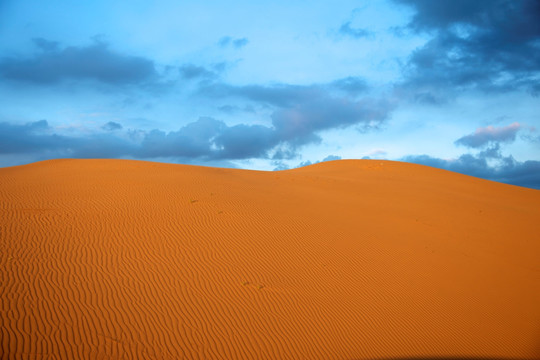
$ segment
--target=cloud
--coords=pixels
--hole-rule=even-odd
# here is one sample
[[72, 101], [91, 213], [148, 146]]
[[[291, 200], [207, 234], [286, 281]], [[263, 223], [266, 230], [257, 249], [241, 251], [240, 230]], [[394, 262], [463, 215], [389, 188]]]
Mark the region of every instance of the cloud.
[[409, 25], [411, 27], [418, 31], [423, 31], [440, 28], [446, 28], [451, 26], [456, 23], [468, 23], [481, 21], [482, 14], [496, 1], [492, 0], [477, 0], [473, 1], [465, 0], [442, 0], [435, 2], [428, 0], [395, 0], [396, 2], [408, 5], [414, 7], [417, 11]]
[[34, 122], [28, 123], [22, 125], [0, 122], [0, 154], [21, 154], [46, 151], [52, 151], [68, 147], [72, 144], [68, 138], [54, 134], [48, 134], [47, 131], [50, 130], [46, 119]]
[[403, 85], [436, 98], [441, 96], [439, 89], [479, 89], [485, 91], [506, 91], [522, 89], [538, 94], [540, 90], [538, 79], [540, 73], [540, 2], [533, 0], [479, 0], [475, 1], [457, 0], [432, 1], [428, 0], [393, 0], [413, 8], [416, 12], [408, 26], [414, 32], [432, 34], [432, 39], [412, 53], [404, 69], [406, 79]]
[[192, 64], [183, 64], [179, 69], [180, 74], [182, 78], [189, 80], [194, 79], [211, 79], [217, 77], [217, 74], [213, 71], [206, 69], [205, 67]]
[[280, 141], [274, 129], [258, 125], [237, 125], [229, 127], [224, 122], [211, 118], [203, 117], [184, 126], [177, 131], [166, 132], [156, 129], [149, 131], [131, 129], [126, 133], [111, 130], [120, 130], [121, 125], [110, 121], [101, 128], [106, 132], [76, 136], [58, 135], [45, 120], [19, 125], [7, 123], [0, 123], [0, 155], [17, 154], [35, 154], [36, 159], [64, 157], [84, 158], [99, 157], [112, 158], [125, 156], [139, 158], [159, 158], [217, 160], [232, 160], [258, 157], [263, 158], [268, 157], [268, 152]]
[[530, 160], [523, 162], [516, 161], [512, 156], [504, 156], [501, 152], [501, 144], [514, 141], [518, 131], [524, 127], [517, 122], [501, 128], [490, 126], [479, 128], [473, 133], [459, 139], [454, 143], [475, 149], [483, 149], [476, 154], [464, 154], [455, 159], [444, 159], [423, 155], [412, 155], [401, 158], [401, 161], [416, 163], [448, 170], [468, 175], [500, 182], [532, 188], [540, 189], [540, 161]]
[[[23, 124], [0, 123], [0, 160], [6, 155], [10, 158], [24, 156], [33, 161], [54, 158], [70, 157], [75, 158], [117, 158], [121, 157], [149, 159], [190, 163], [226, 164], [232, 165], [227, 161], [254, 158], [271, 158], [271, 151], [276, 148], [282, 155], [272, 158], [279, 169], [287, 168], [279, 159], [291, 159], [290, 154], [280, 148], [280, 144], [287, 143], [280, 136], [278, 129], [259, 125], [244, 125], [227, 126], [224, 122], [206, 117], [190, 123], [176, 131], [167, 132], [159, 130], [145, 131], [132, 129], [127, 132], [115, 131], [74, 136], [60, 135], [44, 120]], [[499, 143], [496, 143], [475, 155], [465, 154], [456, 159], [449, 160], [431, 157], [427, 155], [412, 155], [399, 160], [427, 165], [501, 182], [540, 189], [540, 161], [532, 161], [518, 162], [510, 156], [502, 156]], [[339, 160], [340, 156], [330, 155], [322, 161]], [[299, 166], [311, 165], [311, 162], [303, 162]]]
[[329, 155], [323, 159], [322, 162], [328, 161], [341, 160], [342, 158], [341, 156], [333, 155]]
[[369, 88], [368, 84], [363, 78], [350, 76], [348, 77], [336, 80], [330, 83], [330, 86], [343, 91], [351, 95], [357, 95], [361, 93], [365, 93]]
[[33, 41], [38, 50], [30, 57], [5, 57], [0, 59], [0, 77], [8, 81], [14, 81], [42, 85], [56, 84], [66, 81], [93, 81], [104, 84], [117, 86], [146, 83], [157, 80], [158, 76], [153, 61], [143, 57], [122, 54], [111, 50], [107, 44], [102, 42], [96, 42], [88, 46], [70, 46], [61, 48], [59, 44], [42, 38], [37, 38]]
[[56, 51], [59, 49], [59, 42], [47, 40], [43, 38], [34, 38], [33, 41], [35, 46], [37, 46], [37, 47], [45, 52], [49, 52]]
[[249, 42], [247, 38], [239, 38], [241, 39], [237, 39], [233, 40], [233, 46], [236, 48], [240, 48], [246, 46]]
[[240, 112], [251, 113], [255, 113], [255, 110], [253, 106], [249, 105], [243, 106], [245, 107], [240, 107], [235, 105], [231, 105], [227, 104], [228, 105], [222, 105], [218, 107], [218, 110], [222, 111], [222, 112], [231, 114]]
[[321, 95], [294, 105], [276, 110], [272, 115], [272, 123], [280, 137], [280, 138], [288, 141], [295, 145], [304, 145], [310, 143], [317, 143], [321, 141], [318, 135], [321, 131], [338, 128], [343, 128], [354, 125], [358, 125], [363, 129], [375, 128], [387, 118], [389, 109], [384, 102], [375, 101], [367, 99], [355, 101], [344, 98], [337, 98]]
[[[229, 126], [222, 121], [207, 117], [203, 117], [182, 127], [178, 130], [167, 132], [157, 129], [146, 131], [131, 129], [127, 132], [122, 132], [122, 125], [111, 121], [101, 127], [104, 132], [90, 135], [72, 136], [59, 135], [44, 121], [22, 125], [15, 125], [4, 123], [0, 127], [2, 144], [0, 148], [0, 154], [48, 151], [54, 151], [55, 157], [107, 157], [130, 156], [138, 158], [183, 158], [211, 160], [234, 160], [254, 158], [290, 159], [296, 156], [296, 151], [303, 145], [321, 142], [320, 132], [328, 129], [345, 127], [354, 125], [363, 128], [375, 127], [387, 118], [388, 106], [375, 100], [363, 99], [354, 101], [344, 98], [335, 98], [325, 92], [307, 87], [288, 86], [264, 87], [232, 87], [232, 93], [244, 98], [253, 99], [257, 102], [272, 104], [275, 108], [271, 116], [272, 122], [271, 126], [244, 124]], [[292, 94], [292, 99], [288, 98], [285, 94]]]
[[273, 148], [278, 142], [273, 129], [258, 125], [246, 125], [242, 124], [229, 127], [222, 121], [207, 117], [202, 117], [176, 131], [167, 133], [159, 130], [154, 130], [145, 134], [136, 155], [142, 157], [181, 157], [229, 160], [253, 158], [267, 158], [267, 152]]
[[102, 126], [102, 129], [107, 131], [111, 131], [120, 130], [123, 128], [121, 124], [114, 122], [110, 121]]
[[250, 42], [247, 38], [237, 38], [235, 39], [229, 36], [224, 36], [218, 41], [218, 45], [221, 47], [226, 47], [230, 45], [237, 49], [241, 48], [245, 46]]
[[505, 127], [496, 127], [490, 126], [479, 128], [472, 134], [467, 135], [455, 141], [455, 144], [473, 148], [479, 148], [489, 144], [505, 142], [512, 142], [515, 140], [517, 132], [523, 127], [519, 123], [515, 122]]
[[215, 138], [215, 143], [220, 150], [219, 157], [227, 159], [260, 158], [267, 157], [268, 151], [275, 147], [280, 141], [274, 129], [259, 125], [246, 125], [242, 124], [231, 127], [227, 127], [219, 136]]
[[510, 184], [538, 189], [540, 189], [540, 161], [531, 160], [523, 162], [518, 162], [510, 156], [506, 157], [498, 156], [499, 160], [497, 165], [490, 165], [485, 154], [481, 153], [477, 155], [465, 154], [456, 159], [451, 160], [436, 158], [426, 155], [413, 155], [404, 157], [400, 160], [439, 168], [477, 177]]
[[233, 39], [229, 36], [225, 36], [221, 38], [220, 38], [218, 42], [218, 45], [222, 47], [224, 47], [230, 44], [232, 40]]
[[159, 157], [182, 157], [199, 158], [204, 157], [208, 158], [215, 157], [216, 152], [213, 148], [213, 139], [224, 131], [226, 125], [221, 121], [206, 117], [202, 117], [196, 121], [188, 124], [177, 131], [166, 132], [159, 130], [153, 130], [145, 134], [136, 155], [142, 157], [152, 158]]
[[[257, 85], [237, 86], [217, 83], [200, 87], [200, 94], [212, 98], [235, 98], [246, 99], [263, 106], [267, 106], [273, 109], [271, 116], [273, 129], [278, 142], [286, 142], [294, 147], [320, 142], [319, 132], [336, 128], [343, 128], [354, 125], [363, 130], [376, 128], [387, 119], [393, 107], [388, 101], [365, 98], [361, 99], [352, 99], [346, 96], [334, 96], [328, 86], [322, 85], [313, 85], [305, 86], [282, 84], [266, 86]], [[359, 82], [355, 79], [352, 83], [352, 86], [358, 86]]]
[[[342, 158], [341, 156], [331, 155], [330, 155], [321, 160], [317, 160], [313, 162], [309, 160], [304, 161], [295, 166], [294, 167], [294, 168], [298, 168], [316, 164], [328, 161], [341, 160]], [[278, 167], [277, 167], [273, 170], [284, 170], [289, 168], [285, 165], [281, 163], [277, 163]]]
[[338, 31], [339, 33], [343, 35], [350, 36], [357, 39], [367, 37], [372, 35], [372, 32], [371, 32], [366, 29], [359, 28], [355, 28], [351, 27], [351, 23], [350, 21], [343, 24], [342, 24]]

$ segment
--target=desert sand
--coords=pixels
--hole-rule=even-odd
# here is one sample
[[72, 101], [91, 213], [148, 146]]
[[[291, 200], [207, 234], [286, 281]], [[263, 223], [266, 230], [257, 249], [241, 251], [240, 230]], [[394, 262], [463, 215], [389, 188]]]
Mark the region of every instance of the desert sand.
[[472, 358], [540, 359], [540, 192], [419, 165], [377, 160], [354, 160], [327, 162], [293, 170], [270, 172], [227, 169], [124, 160], [73, 160], [65, 159], [0, 169], [0, 359], [325, 359]]

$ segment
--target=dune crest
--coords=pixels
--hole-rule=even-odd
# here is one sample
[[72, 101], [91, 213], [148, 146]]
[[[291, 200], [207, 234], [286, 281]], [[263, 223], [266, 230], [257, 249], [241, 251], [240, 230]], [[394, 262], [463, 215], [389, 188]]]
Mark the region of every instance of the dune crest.
[[316, 359], [471, 358], [540, 359], [540, 191], [492, 182], [419, 165], [378, 160], [334, 161], [287, 171], [269, 172], [214, 168], [123, 160], [71, 160], [65, 159], [0, 169], [0, 359]]

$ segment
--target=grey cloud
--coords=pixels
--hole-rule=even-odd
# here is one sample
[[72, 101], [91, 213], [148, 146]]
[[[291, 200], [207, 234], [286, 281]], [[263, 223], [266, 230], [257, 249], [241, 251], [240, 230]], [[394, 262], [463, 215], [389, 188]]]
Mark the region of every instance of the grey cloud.
[[[34, 135], [31, 131], [36, 125], [27, 125], [16, 127], [12, 138], [20, 140], [21, 146], [6, 142], [4, 151], [38, 151], [39, 147], [55, 149], [59, 156], [82, 157], [106, 157], [129, 156], [140, 158], [160, 158], [209, 159], [229, 160], [255, 158], [289, 159], [295, 156], [298, 148], [306, 144], [320, 142], [319, 131], [355, 125], [363, 127], [375, 127], [387, 117], [389, 109], [384, 103], [366, 99], [358, 100], [332, 96], [324, 86], [296, 86], [290, 85], [260, 86], [242, 86], [238, 87], [224, 84], [201, 83], [209, 89], [205, 95], [217, 98], [238, 98], [251, 101], [252, 103], [273, 108], [271, 126], [243, 124], [228, 127], [224, 122], [210, 118], [202, 118], [183, 127], [176, 131], [167, 132], [156, 129], [149, 132], [132, 129], [120, 133], [121, 125], [113, 122], [106, 123], [102, 128], [106, 133], [75, 138], [55, 135], [45, 122], [39, 135]], [[226, 110], [235, 110], [232, 106]], [[253, 108], [243, 107], [247, 111]], [[55, 141], [55, 136], [62, 141]], [[243, 104], [248, 107], [253, 104]]]
[[298, 148], [306, 144], [320, 142], [319, 132], [328, 129], [357, 125], [365, 127], [375, 126], [386, 119], [388, 109], [384, 104], [369, 100], [353, 101], [342, 98], [334, 98], [324, 93], [315, 92], [316, 97], [308, 97], [313, 92], [311, 88], [296, 87], [292, 89], [282, 88], [286, 92], [293, 92], [300, 101], [296, 103], [285, 102], [279, 89], [250, 87], [243, 89], [238, 87], [237, 92], [248, 98], [252, 95], [258, 101], [273, 104], [284, 104], [272, 113], [272, 126], [243, 124], [228, 126], [222, 121], [205, 117], [188, 124], [176, 131], [167, 132], [156, 129], [149, 132], [133, 129], [123, 132], [120, 123], [110, 122], [102, 126], [103, 133], [75, 137], [55, 134], [45, 121], [21, 125], [2, 124], [0, 128], [0, 154], [13, 153], [37, 152], [42, 150], [53, 151], [56, 157], [109, 157], [130, 156], [138, 158], [174, 158], [216, 160], [233, 160], [255, 158], [289, 159], [294, 157]]
[[59, 48], [59, 42], [47, 40], [43, 38], [34, 38], [32, 40], [37, 47], [44, 51], [57, 51]]
[[216, 157], [216, 152], [213, 148], [213, 139], [221, 134], [227, 127], [223, 122], [207, 117], [203, 117], [196, 121], [188, 124], [177, 131], [168, 133], [158, 130], [153, 130], [145, 135], [143, 139], [137, 155], [144, 157], [190, 157], [194, 158], [201, 157]]
[[330, 86], [346, 92], [352, 95], [355, 95], [366, 92], [369, 88], [368, 84], [363, 78], [350, 76], [348, 77], [336, 80], [330, 83]]
[[455, 0], [430, 1], [426, 0], [393, 0], [414, 8], [416, 12], [409, 25], [413, 31], [430, 33], [434, 37], [424, 45], [412, 53], [404, 70], [406, 78], [404, 85], [437, 98], [441, 97], [437, 90], [441, 88], [458, 90], [471, 88], [486, 91], [505, 91], [524, 89], [533, 93], [540, 93], [540, 86], [537, 79], [540, 73], [540, 2], [533, 0], [481, 0], [477, 1]]
[[42, 120], [21, 125], [2, 122], [0, 124], [0, 154], [20, 154], [44, 151], [53, 151], [59, 149], [70, 147], [72, 143], [69, 138], [53, 134], [46, 133], [50, 130], [46, 120]]
[[512, 156], [504, 156], [501, 152], [501, 144], [514, 141], [519, 130], [523, 128], [518, 122], [502, 127], [495, 127], [491, 126], [479, 128], [473, 133], [458, 139], [455, 144], [482, 150], [475, 154], [464, 154], [455, 159], [450, 160], [437, 158], [426, 155], [413, 155], [405, 157], [399, 160], [426, 165], [495, 181], [538, 189], [540, 189], [540, 161], [530, 160], [523, 162], [516, 161]]
[[456, 145], [462, 145], [467, 147], [476, 148], [482, 147], [486, 145], [495, 143], [512, 142], [515, 140], [517, 132], [521, 129], [521, 125], [517, 122], [504, 127], [495, 127], [491, 126], [479, 128], [472, 134], [467, 135], [455, 141]]
[[274, 166], [273, 171], [278, 171], [287, 170], [291, 168], [284, 163], [280, 161], [274, 161], [273, 164], [275, 167]]
[[350, 21], [341, 25], [341, 26], [338, 31], [340, 34], [353, 37], [354, 38], [361, 38], [370, 36], [372, 33], [366, 29], [359, 28], [355, 28], [351, 27], [351, 23]]
[[254, 107], [250, 105], [248, 105], [241, 107], [234, 105], [223, 105], [218, 107], [218, 111], [219, 110], [225, 113], [229, 113], [230, 114], [239, 112], [254, 113], [255, 111]]
[[[294, 158], [286, 150], [282, 150], [279, 144], [283, 142], [277, 129], [258, 125], [238, 125], [229, 127], [224, 122], [210, 118], [201, 118], [176, 131], [166, 132], [158, 130], [147, 132], [139, 130], [131, 130], [126, 134], [116, 133], [100, 133], [76, 137], [56, 134], [45, 120], [19, 125], [0, 122], [0, 159], [4, 156], [23, 156], [27, 159], [41, 160], [49, 158], [69, 157], [80, 158], [112, 158], [125, 157], [142, 158], [189, 163], [216, 163], [229, 164], [229, 160], [253, 158], [269, 158], [269, 152], [277, 146], [282, 156], [273, 157], [278, 168], [287, 167], [279, 159]], [[503, 156], [497, 143], [475, 155], [465, 154], [454, 160], [439, 159], [424, 155], [406, 157], [400, 160], [432, 166], [505, 183], [540, 189], [540, 161], [532, 161], [518, 162], [510, 156]], [[327, 156], [323, 161], [336, 160], [338, 156]], [[299, 165], [308, 165], [307, 161]], [[491, 165], [494, 161], [499, 165]]]
[[218, 75], [214, 72], [209, 70], [202, 66], [198, 66], [193, 64], [186, 64], [179, 67], [179, 71], [182, 77], [189, 80], [198, 78], [207, 79], [215, 78]]
[[477, 155], [465, 154], [454, 160], [449, 160], [431, 157], [427, 155], [413, 155], [405, 157], [400, 160], [439, 168], [486, 179], [514, 185], [540, 189], [540, 161], [531, 160], [523, 162], [518, 162], [510, 156], [506, 157], [498, 155], [499, 165], [489, 165], [487, 158], [481, 153]]
[[304, 86], [279, 84], [268, 86], [251, 85], [245, 86], [234, 86], [223, 84], [214, 84], [200, 88], [201, 95], [214, 98], [237, 98], [246, 99], [262, 105], [274, 108], [271, 117], [273, 127], [280, 142], [286, 142], [295, 147], [320, 141], [319, 132], [330, 129], [339, 128], [355, 125], [365, 130], [375, 128], [385, 121], [392, 109], [392, 105], [386, 101], [369, 99], [362, 99], [358, 100], [347, 97], [339, 97], [333, 96], [327, 87], [318, 85]]
[[347, 99], [322, 96], [313, 98], [297, 105], [277, 110], [272, 114], [272, 122], [281, 139], [287, 140], [295, 145], [303, 145], [309, 143], [315, 143], [321, 141], [317, 134], [321, 131], [336, 128], [342, 128], [353, 125], [359, 125], [365, 129], [371, 128], [375, 128], [387, 118], [390, 105], [380, 102], [367, 100], [353, 101]]
[[52, 157], [63, 157], [87, 158], [92, 157], [116, 157], [129, 156], [139, 158], [172, 158], [212, 160], [232, 160], [258, 157], [265, 158], [270, 150], [280, 142], [275, 129], [258, 125], [237, 125], [229, 127], [224, 122], [211, 118], [203, 117], [184, 126], [177, 131], [166, 132], [156, 129], [148, 132], [131, 128], [127, 133], [109, 131], [111, 128], [119, 130], [119, 124], [111, 122], [101, 128], [107, 132], [80, 136], [57, 135], [45, 120], [19, 125], [0, 123], [0, 155], [13, 154], [35, 154], [38, 160], [46, 153]]
[[102, 126], [102, 129], [108, 131], [112, 131], [119, 130], [123, 128], [121, 124], [115, 122], [109, 121], [111, 122], [108, 122]]
[[0, 76], [6, 80], [30, 83], [41, 85], [55, 84], [64, 81], [82, 81], [90, 80], [109, 85], [117, 85], [140, 84], [155, 81], [158, 77], [153, 61], [145, 58], [118, 53], [110, 49], [108, 45], [102, 42], [97, 42], [87, 46], [72, 46], [61, 48], [58, 43], [39, 38], [33, 40], [39, 51], [28, 57], [5, 57], [0, 60]]
[[491, 159], [502, 159], [503, 157], [501, 153], [501, 148], [499, 143], [495, 143], [493, 144], [487, 148], [479, 152], [478, 155], [480, 158]]
[[481, 21], [481, 17], [485, 10], [494, 4], [494, 0], [441, 0], [437, 1], [425, 0], [395, 0], [396, 2], [408, 5], [416, 8], [417, 12], [411, 21], [410, 26], [417, 30], [425, 30], [436, 29], [442, 27], [448, 27], [456, 23], [468, 23]]
[[219, 157], [232, 159], [255, 158], [266, 158], [269, 150], [276, 146], [280, 141], [276, 134], [275, 130], [261, 125], [246, 125], [242, 124], [231, 127], [227, 127], [219, 136], [215, 138], [215, 143], [220, 150]]

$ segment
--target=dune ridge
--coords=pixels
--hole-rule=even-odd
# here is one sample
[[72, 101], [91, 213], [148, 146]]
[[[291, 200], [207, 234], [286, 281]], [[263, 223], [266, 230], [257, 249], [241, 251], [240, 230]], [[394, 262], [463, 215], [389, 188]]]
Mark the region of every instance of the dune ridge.
[[492, 182], [420, 165], [378, 160], [331, 161], [293, 170], [269, 172], [204, 167], [125, 160], [82, 160], [62, 159], [0, 169], [0, 359], [364, 359], [461, 358], [540, 359], [540, 191]]

